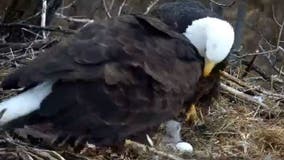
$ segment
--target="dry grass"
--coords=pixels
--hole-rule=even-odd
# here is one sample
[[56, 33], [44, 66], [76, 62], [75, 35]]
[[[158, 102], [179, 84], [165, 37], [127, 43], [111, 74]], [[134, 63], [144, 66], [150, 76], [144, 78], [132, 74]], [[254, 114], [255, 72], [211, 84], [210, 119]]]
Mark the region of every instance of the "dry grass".
[[284, 155], [284, 126], [283, 107], [276, 110], [275, 108], [265, 109], [260, 108], [251, 104], [242, 103], [240, 100], [234, 100], [223, 95], [214, 104], [209, 115], [205, 116], [205, 129], [202, 131], [195, 131], [195, 130], [188, 132], [189, 128], [184, 128], [184, 134], [187, 140], [193, 144], [197, 150], [199, 150], [208, 153], [209, 157], [216, 159], [229, 159], [233, 158], [238, 159], [263, 159], [270, 156], [274, 159], [281, 159]]

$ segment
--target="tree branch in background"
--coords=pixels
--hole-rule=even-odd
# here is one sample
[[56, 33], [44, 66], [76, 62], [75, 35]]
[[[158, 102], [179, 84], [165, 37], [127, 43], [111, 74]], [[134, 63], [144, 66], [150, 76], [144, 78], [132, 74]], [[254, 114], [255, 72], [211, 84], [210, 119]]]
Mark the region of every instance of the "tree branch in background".
[[[39, 26], [43, 27], [46, 27], [46, 21], [47, 7], [47, 0], [42, 0], [42, 4], [41, 19], [41, 25]], [[43, 29], [42, 36], [43, 34], [43, 39], [46, 39], [47, 37], [46, 33]]]
[[[43, 26], [43, 22], [45, 21], [45, 23], [44, 27], [48, 26], [53, 18], [54, 16], [55, 11], [59, 8], [62, 3], [63, 0], [45, 0], [47, 4], [42, 0], [24, 0], [26, 1], [18, 0], [11, 0], [11, 2], [9, 6], [8, 7], [2, 22], [6, 24], [15, 23], [19, 24], [25, 22], [25, 24], [32, 25], [39, 25]], [[1, 28], [0, 35], [1, 35], [9, 33], [9, 35], [5, 40], [5, 41], [10, 42], [22, 42], [31, 41], [38, 37], [38, 34], [42, 35], [42, 31], [41, 29], [39, 34], [39, 33], [38, 29], [37, 31], [33, 30], [32, 32], [37, 34], [32, 34], [29, 32], [25, 32], [20, 28]], [[46, 9], [42, 7], [46, 5]]]
[[208, 0], [211, 2], [216, 5], [223, 7], [229, 7], [233, 6], [236, 2], [236, 0], [232, 0], [227, 4], [220, 3], [215, 1], [216, 0]]
[[2, 23], [1, 25], [0, 23], [0, 29], [3, 28], [9, 28], [14, 27], [20, 29], [24, 28], [27, 29], [33, 29], [38, 30], [45, 31], [60, 32], [66, 34], [73, 34], [77, 32], [73, 30], [62, 29], [61, 27], [43, 27], [35, 25], [25, 24], [14, 23], [10, 23], [6, 24]]
[[123, 0], [123, 1], [120, 6], [119, 9], [118, 14], [116, 15], [120, 16], [124, 6], [125, 6], [125, 5], [127, 1], [128, 0]]
[[142, 14], [146, 15], [150, 12], [153, 7], [160, 1], [158, 0], [153, 0], [147, 8], [145, 12]]
[[62, 7], [58, 8], [58, 10], [57, 11], [63, 14], [63, 12], [64, 10], [69, 8], [73, 6], [75, 3], [76, 5], [77, 0], [73, 0], [73, 1], [66, 5]]
[[57, 12], [57, 13], [54, 14], [57, 16], [57, 17], [67, 21], [73, 22], [84, 23], [92, 23], [95, 21], [93, 19], [83, 18], [77, 18], [66, 16], [62, 14]]
[[103, 1], [103, 4], [107, 17], [110, 18], [112, 17], [110, 13], [109, 8], [107, 5], [105, 0], [101, 0]]
[[280, 27], [281, 25], [277, 18], [275, 14], [275, 9], [273, 4], [272, 7], [272, 14], [274, 22]]

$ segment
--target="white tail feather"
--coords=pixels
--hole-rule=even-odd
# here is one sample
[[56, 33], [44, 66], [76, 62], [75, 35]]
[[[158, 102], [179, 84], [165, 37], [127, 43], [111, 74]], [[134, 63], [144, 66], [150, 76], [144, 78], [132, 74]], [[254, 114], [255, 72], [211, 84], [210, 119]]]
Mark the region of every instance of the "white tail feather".
[[51, 93], [52, 89], [53, 81], [46, 81], [20, 94], [3, 101], [0, 105], [0, 112], [5, 111], [0, 119], [0, 125], [3, 125], [13, 120], [26, 115], [40, 108], [40, 105], [44, 98], [48, 96]]

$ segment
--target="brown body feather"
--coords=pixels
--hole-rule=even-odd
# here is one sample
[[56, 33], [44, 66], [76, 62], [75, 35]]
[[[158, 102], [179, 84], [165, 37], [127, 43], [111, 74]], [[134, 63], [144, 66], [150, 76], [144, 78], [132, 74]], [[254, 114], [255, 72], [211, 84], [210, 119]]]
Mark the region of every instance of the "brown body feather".
[[49, 50], [28, 65], [14, 72], [3, 81], [2, 87], [6, 89], [33, 86], [47, 80], [56, 80], [51, 93], [42, 101], [40, 109], [21, 119], [16, 120], [10, 124], [22, 123], [27, 124], [41, 124], [50, 123], [55, 130], [76, 136], [85, 135], [93, 142], [99, 145], [107, 145], [116, 143], [130, 136], [173, 118], [182, 108], [185, 102], [193, 102], [196, 98], [197, 84], [202, 73], [203, 61], [192, 44], [180, 34], [173, 31], [157, 19], [141, 16], [128, 15], [115, 18], [98, 23], [89, 24], [75, 35]]

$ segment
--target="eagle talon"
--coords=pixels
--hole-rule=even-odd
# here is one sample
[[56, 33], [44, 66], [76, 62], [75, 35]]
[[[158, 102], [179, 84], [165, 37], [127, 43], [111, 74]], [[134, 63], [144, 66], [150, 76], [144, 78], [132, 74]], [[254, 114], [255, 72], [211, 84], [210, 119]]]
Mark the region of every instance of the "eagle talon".
[[199, 117], [197, 113], [196, 108], [194, 104], [192, 104], [189, 108], [186, 113], [186, 119], [185, 119], [187, 123], [191, 124], [195, 124], [199, 121]]

